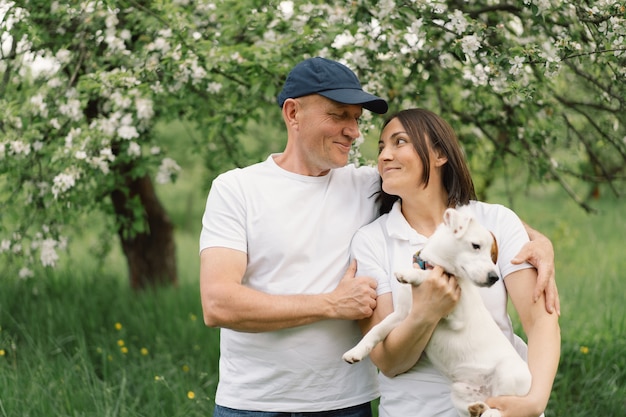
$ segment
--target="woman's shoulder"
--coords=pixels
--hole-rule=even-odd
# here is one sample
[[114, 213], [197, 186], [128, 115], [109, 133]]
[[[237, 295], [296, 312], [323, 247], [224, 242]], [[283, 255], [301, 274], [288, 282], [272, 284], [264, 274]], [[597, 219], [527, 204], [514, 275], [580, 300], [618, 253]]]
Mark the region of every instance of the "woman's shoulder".
[[481, 223], [494, 221], [499, 222], [510, 220], [511, 221], [517, 219], [518, 217], [514, 211], [504, 205], [496, 203], [490, 203], [473, 200], [466, 206]]
[[376, 219], [369, 223], [360, 227], [357, 232], [357, 234], [367, 235], [374, 236], [380, 235], [384, 235], [385, 224], [390, 214], [386, 213], [376, 218]]

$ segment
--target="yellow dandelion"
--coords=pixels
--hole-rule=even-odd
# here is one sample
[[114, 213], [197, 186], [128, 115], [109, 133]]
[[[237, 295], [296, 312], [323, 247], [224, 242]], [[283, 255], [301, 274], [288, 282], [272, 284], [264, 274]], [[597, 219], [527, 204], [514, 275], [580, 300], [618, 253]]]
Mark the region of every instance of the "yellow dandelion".
[[4, 349], [0, 349], [0, 356], [4, 356], [6, 355], [6, 351]]
[[580, 348], [580, 352], [583, 354], [588, 354], [589, 352], [589, 348], [586, 346], [581, 346]]
[[115, 326], [114, 324], [116, 330], [120, 331], [122, 328], [123, 327], [121, 323], [117, 322], [116, 321]]
[[127, 354], [128, 352], [128, 348], [124, 346], [123, 347], [122, 346], [120, 350], [123, 354]]
[[192, 391], [188, 391], [187, 395], [188, 399], [193, 400], [195, 397], [195, 393]]
[[163, 380], [163, 377], [158, 375], [157, 374], [154, 378], [154, 380], [158, 382], [159, 381]]
[[121, 339], [120, 338], [117, 342], [118, 346], [123, 347], [125, 344], [123, 340]]
[[192, 313], [192, 314], [189, 315], [189, 317], [191, 321], [195, 321], [197, 320], [197, 316], [196, 315]]
[[148, 355], [149, 352], [147, 348], [143, 347], [140, 350], [141, 355], [145, 356]]
[[190, 369], [188, 365], [187, 366], [186, 364], [182, 366], [183, 373], [184, 372], [189, 372]]

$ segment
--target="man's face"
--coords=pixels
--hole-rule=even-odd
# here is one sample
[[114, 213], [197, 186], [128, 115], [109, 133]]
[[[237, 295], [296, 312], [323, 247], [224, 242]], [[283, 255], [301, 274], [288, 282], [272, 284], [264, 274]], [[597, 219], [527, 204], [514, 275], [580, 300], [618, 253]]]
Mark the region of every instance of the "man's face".
[[348, 160], [349, 152], [353, 143], [360, 135], [358, 123], [362, 113], [362, 105], [347, 105], [336, 102], [319, 95], [315, 94], [296, 99], [298, 106], [298, 146], [302, 152], [302, 155], [311, 169], [319, 171], [316, 175], [323, 175], [331, 169], [345, 166]]

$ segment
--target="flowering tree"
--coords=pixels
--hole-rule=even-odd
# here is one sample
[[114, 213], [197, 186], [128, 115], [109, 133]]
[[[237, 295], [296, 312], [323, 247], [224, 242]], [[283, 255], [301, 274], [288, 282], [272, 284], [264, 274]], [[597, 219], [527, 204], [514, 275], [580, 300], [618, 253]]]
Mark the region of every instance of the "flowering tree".
[[[452, 123], [461, 136], [480, 190], [487, 189], [494, 175], [505, 175], [515, 159], [533, 178], [558, 181], [582, 207], [591, 208], [569, 183], [575, 177], [594, 185], [605, 183], [619, 196], [626, 159], [626, 6], [618, 0], [514, 0], [503, 2], [489, 0], [277, 1], [234, 0], [206, 1], [87, 0], [68, 3], [38, 0], [0, 1], [1, 31], [0, 132], [0, 252], [22, 276], [31, 276], [36, 267], [53, 267], [66, 243], [68, 228], [80, 213], [102, 210], [113, 218], [128, 264], [133, 288], [177, 280], [172, 225], [154, 190], [154, 184], [173, 180], [180, 168], [165, 152], [154, 133], [156, 123], [179, 119], [192, 123], [204, 136], [199, 151], [205, 154], [210, 177], [230, 167], [250, 163], [238, 141], [253, 120], [280, 123], [275, 98], [290, 67], [305, 57], [319, 55], [341, 60], [357, 72], [368, 90], [388, 98], [392, 110], [413, 106], [432, 108]], [[377, 124], [366, 111], [362, 131], [376, 131]], [[48, 63], [43, 70], [35, 70], [41, 61]]]

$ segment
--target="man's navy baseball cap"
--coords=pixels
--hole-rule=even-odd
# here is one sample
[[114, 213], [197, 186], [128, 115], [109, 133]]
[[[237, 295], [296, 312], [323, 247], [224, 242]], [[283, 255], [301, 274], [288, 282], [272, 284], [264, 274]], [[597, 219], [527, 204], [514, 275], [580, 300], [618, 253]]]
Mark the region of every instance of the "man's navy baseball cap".
[[281, 108], [287, 98], [296, 98], [312, 94], [318, 94], [340, 103], [347, 104], [358, 104], [371, 111], [378, 114], [385, 114], [389, 108], [387, 102], [381, 98], [363, 91], [362, 87], [356, 75], [346, 66], [338, 62], [319, 57], [313, 57], [305, 60], [296, 65], [289, 74], [285, 82], [283, 89], [276, 99]]

